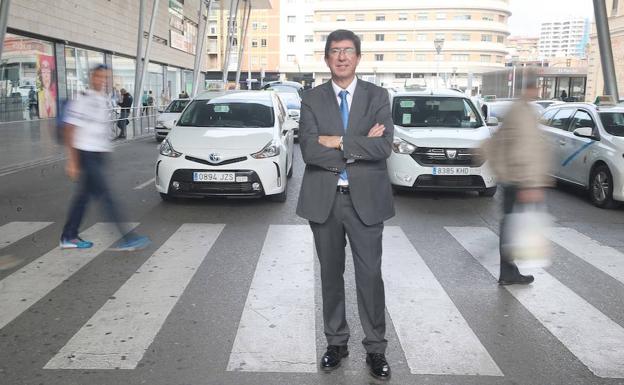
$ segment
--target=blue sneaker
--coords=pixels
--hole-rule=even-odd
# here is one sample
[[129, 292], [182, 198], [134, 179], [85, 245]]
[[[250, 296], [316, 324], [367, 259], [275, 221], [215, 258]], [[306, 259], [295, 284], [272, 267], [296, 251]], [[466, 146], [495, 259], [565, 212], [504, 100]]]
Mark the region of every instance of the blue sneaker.
[[60, 244], [60, 248], [63, 249], [74, 249], [72, 248], [85, 249], [90, 248], [93, 246], [93, 242], [87, 241], [84, 240], [79, 237], [77, 237], [73, 239], [61, 239]]
[[108, 249], [114, 251], [131, 251], [140, 250], [145, 248], [152, 242], [149, 238], [145, 236], [134, 236], [127, 238], [123, 238], [114, 245]]

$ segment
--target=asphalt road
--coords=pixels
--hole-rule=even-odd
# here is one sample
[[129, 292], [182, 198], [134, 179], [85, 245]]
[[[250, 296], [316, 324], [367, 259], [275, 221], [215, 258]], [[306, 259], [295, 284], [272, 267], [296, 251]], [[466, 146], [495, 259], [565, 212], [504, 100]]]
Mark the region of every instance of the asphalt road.
[[[356, 304], [352, 262], [346, 263], [347, 311], [351, 328], [350, 355], [339, 369], [329, 374], [318, 371], [316, 364], [324, 350], [318, 268], [305, 221], [294, 214], [303, 168], [298, 148], [287, 203], [275, 203], [264, 199], [244, 200], [209, 199], [162, 202], [151, 181], [157, 150], [155, 141], [142, 140], [118, 146], [110, 164], [110, 180], [127, 221], [154, 241], [147, 249], [127, 254], [105, 250], [115, 237], [101, 224], [107, 220], [93, 203], [83, 224], [101, 247], [91, 254], [76, 250], [59, 252], [58, 242], [73, 186], [64, 176], [62, 162], [23, 170], [0, 178], [0, 384], [116, 385], [121, 384], [179, 385], [227, 385], [360, 384], [377, 383], [367, 375]], [[535, 272], [537, 281], [529, 287], [509, 290], [498, 286], [489, 261], [495, 256], [501, 194], [485, 199], [474, 193], [399, 193], [395, 198], [397, 215], [386, 223], [384, 265], [387, 302], [387, 356], [393, 371], [392, 384], [624, 384], [624, 209], [604, 210], [593, 207], [579, 190], [565, 186], [547, 191], [549, 208], [556, 222], [552, 266]]]

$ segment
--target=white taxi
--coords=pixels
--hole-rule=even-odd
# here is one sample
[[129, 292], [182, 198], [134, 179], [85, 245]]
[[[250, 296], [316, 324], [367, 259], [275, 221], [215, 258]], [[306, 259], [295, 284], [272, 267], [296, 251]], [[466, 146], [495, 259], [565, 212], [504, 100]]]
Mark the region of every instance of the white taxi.
[[480, 195], [491, 197], [496, 193], [497, 186], [495, 177], [487, 162], [483, 158], [480, 148], [483, 141], [491, 137], [490, 127], [499, 124], [494, 118], [486, 125], [480, 113], [469, 98], [455, 90], [420, 91], [403, 91], [391, 94], [392, 115], [395, 126], [393, 151], [387, 162], [391, 183], [397, 188], [432, 190], [466, 190], [478, 191]]
[[282, 102], [274, 92], [260, 91], [243, 91], [210, 99], [197, 96], [184, 110], [175, 127], [160, 146], [160, 154], [156, 163], [156, 187], [164, 201], [178, 197], [224, 196], [231, 197], [257, 197], [268, 196], [274, 200], [284, 203], [287, 192], [287, 182], [293, 171], [293, 131], [296, 123], [289, 118]]
[[565, 103], [551, 106], [545, 110], [540, 119], [540, 127], [545, 132], [550, 150], [554, 161], [551, 173], [556, 179], [574, 184], [586, 189], [593, 204], [601, 208], [616, 208], [624, 199], [624, 106], [609, 105], [605, 106], [598, 106], [588, 103]]

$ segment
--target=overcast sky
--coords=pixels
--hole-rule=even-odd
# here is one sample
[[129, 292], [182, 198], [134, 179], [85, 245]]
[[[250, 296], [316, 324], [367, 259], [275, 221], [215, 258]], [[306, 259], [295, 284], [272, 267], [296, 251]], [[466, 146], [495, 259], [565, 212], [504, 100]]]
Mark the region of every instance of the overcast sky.
[[510, 4], [512, 15], [509, 20], [510, 31], [512, 36], [539, 36], [540, 23], [559, 16], [568, 16], [568, 15], [588, 17], [592, 22], [593, 18], [593, 0], [511, 0]]

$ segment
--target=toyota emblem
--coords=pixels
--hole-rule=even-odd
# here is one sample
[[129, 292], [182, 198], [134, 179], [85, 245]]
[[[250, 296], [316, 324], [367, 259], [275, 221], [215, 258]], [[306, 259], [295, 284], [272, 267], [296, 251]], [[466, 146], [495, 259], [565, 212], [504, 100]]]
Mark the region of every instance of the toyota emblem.
[[209, 160], [213, 163], [217, 163], [221, 161], [221, 156], [217, 153], [211, 153], [209, 156]]
[[446, 154], [447, 158], [451, 159], [455, 159], [457, 155], [457, 150], [455, 149], [446, 149]]

